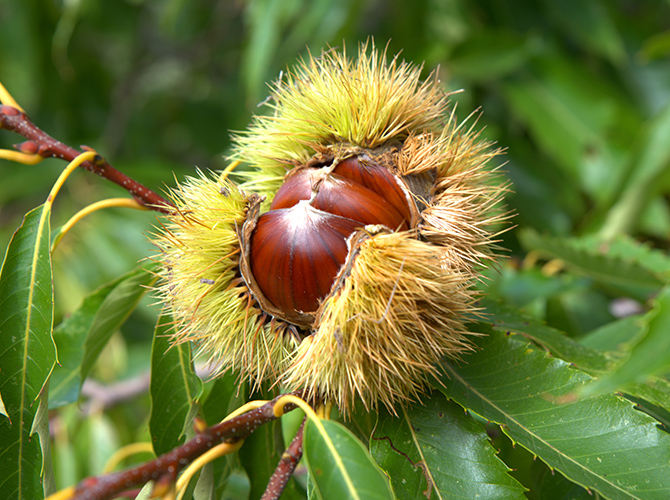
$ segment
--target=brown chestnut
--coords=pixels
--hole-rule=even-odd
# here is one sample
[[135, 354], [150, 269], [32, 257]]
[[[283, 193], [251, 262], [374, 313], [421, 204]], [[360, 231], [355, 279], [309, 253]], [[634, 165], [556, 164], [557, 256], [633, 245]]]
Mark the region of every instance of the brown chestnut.
[[396, 207], [377, 193], [354, 181], [338, 175], [330, 173], [325, 169], [305, 168], [288, 178], [278, 191], [271, 205], [271, 210], [291, 207], [301, 200], [310, 200], [310, 204], [315, 208], [357, 221], [364, 225], [371, 224], [382, 224], [393, 230], [409, 230], [409, 220], [398, 211]]
[[290, 208], [272, 210], [260, 216], [250, 239], [250, 258], [251, 270], [258, 285], [267, 300], [284, 313], [288, 321], [301, 322], [301, 312], [315, 312], [319, 305], [319, 301], [329, 293], [338, 271], [345, 261], [348, 253], [347, 239], [362, 223], [316, 209], [306, 201], [302, 201]]
[[347, 178], [377, 193], [390, 203], [400, 214], [407, 222], [409, 226], [412, 222], [412, 213], [410, 207], [411, 199], [409, 194], [401, 185], [401, 181], [385, 167], [377, 163], [365, 154], [348, 158], [338, 163], [333, 171], [334, 174]]

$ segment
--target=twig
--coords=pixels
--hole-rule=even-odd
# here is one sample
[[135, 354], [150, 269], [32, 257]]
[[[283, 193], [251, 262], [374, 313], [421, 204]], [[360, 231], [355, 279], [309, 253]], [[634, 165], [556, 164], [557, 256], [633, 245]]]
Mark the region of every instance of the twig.
[[[12, 106], [6, 105], [0, 105], [0, 129], [5, 129], [16, 133], [27, 139], [24, 143], [13, 145], [18, 151], [27, 155], [38, 155], [45, 158], [59, 158], [69, 162], [78, 156], [81, 152], [55, 139], [35, 125], [24, 112]], [[161, 196], [114, 168], [101, 157], [92, 162], [84, 162], [81, 166], [85, 169], [109, 180], [124, 188], [141, 204], [151, 209], [164, 213], [172, 213], [172, 204]], [[88, 147], [82, 146], [83, 151]]]
[[[179, 472], [196, 458], [219, 443], [225, 442], [233, 444], [247, 437], [259, 427], [277, 418], [273, 409], [277, 401], [286, 395], [282, 395], [258, 408], [206, 429], [200, 433], [194, 438], [181, 446], [153, 460], [135, 468], [107, 475], [84, 479], [76, 488], [73, 494], [70, 498], [74, 500], [104, 500], [112, 498], [122, 492], [142, 485], [152, 480], [159, 481], [174, 480]], [[296, 408], [294, 404], [289, 403], [284, 406], [284, 411], [290, 411]], [[294, 394], [299, 397], [303, 392], [299, 391]]]
[[302, 456], [303, 450], [303, 433], [305, 422], [308, 417], [305, 417], [293, 440], [282, 456], [276, 468], [271, 477], [261, 500], [277, 500], [279, 499], [295, 469]]

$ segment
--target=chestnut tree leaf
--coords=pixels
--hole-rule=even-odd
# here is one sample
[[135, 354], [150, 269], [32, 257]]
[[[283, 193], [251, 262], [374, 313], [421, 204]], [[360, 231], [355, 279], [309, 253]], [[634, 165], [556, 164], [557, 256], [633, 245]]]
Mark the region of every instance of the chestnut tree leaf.
[[[235, 373], [228, 371], [205, 383], [203, 387], [203, 394], [200, 405], [201, 414], [209, 426], [219, 423], [230, 413], [246, 402], [242, 395], [247, 393], [245, 383], [240, 381]], [[223, 460], [216, 460], [209, 464], [210, 472], [205, 468], [201, 474], [196, 491], [200, 488], [204, 488], [206, 482], [208, 491], [212, 498], [229, 498], [233, 500], [249, 498], [250, 483], [246, 472], [240, 464], [239, 453], [229, 455]], [[206, 476], [211, 474], [211, 480]]]
[[65, 319], [54, 329], [53, 336], [57, 347], [58, 357], [58, 363], [55, 367], [50, 380], [49, 404], [52, 409], [74, 402], [78, 399], [82, 381], [80, 371], [81, 364], [84, 356], [83, 345], [90, 330], [95, 323], [97, 315], [105, 316], [106, 312], [102, 307], [109, 294], [126, 279], [139, 273], [147, 273], [144, 269], [140, 268], [125, 274], [108, 283], [103, 285], [85, 297], [80, 307]]
[[613, 356], [582, 345], [559, 330], [548, 326], [539, 320], [525, 313], [498, 300], [483, 298], [479, 304], [484, 309], [485, 319], [482, 323], [488, 323], [495, 331], [517, 333], [531, 340], [556, 356], [574, 364], [581, 369], [590, 373], [605, 372], [612, 363]]
[[670, 260], [665, 256], [642, 245], [630, 242], [622, 238], [614, 242], [606, 242], [595, 236], [576, 238], [555, 237], [542, 235], [532, 230], [524, 230], [519, 232], [520, 241], [527, 250], [534, 250], [549, 258], [562, 260], [568, 269], [591, 278], [599, 284], [617, 293], [622, 293], [643, 301], [659, 290], [670, 277]]
[[375, 463], [364, 445], [344, 426], [334, 421], [320, 420], [321, 426], [308, 419], [305, 425], [303, 447], [305, 460], [313, 485], [315, 496], [321, 500], [360, 499], [392, 499], [394, 496], [387, 478]]
[[[619, 104], [608, 82], [581, 61], [572, 61], [559, 52], [553, 52], [552, 57], [533, 60], [524, 75], [502, 83], [503, 96], [513, 114], [523, 122], [534, 141], [570, 178], [574, 186], [582, 189], [597, 199], [608, 197], [617, 184], [611, 180], [622, 176], [622, 156], [614, 142], [604, 140], [604, 132], [614, 125]], [[608, 173], [610, 178], [603, 179]]]
[[551, 358], [516, 335], [491, 332], [486, 336], [476, 338], [477, 352], [463, 357], [463, 362], [446, 364], [440, 390], [462, 406], [488, 420], [499, 424], [508, 436], [572, 481], [612, 499], [663, 499], [670, 497], [670, 435], [658, 429], [656, 420], [634, 409], [632, 402], [612, 394], [580, 399], [575, 394], [592, 379], [589, 375], [571, 367], [563, 360]]
[[38, 399], [53, 368], [56, 358], [56, 351], [52, 336], [53, 314], [53, 293], [51, 261], [49, 248], [50, 234], [49, 220], [52, 204], [46, 203], [26, 214], [23, 223], [14, 234], [8, 247], [0, 274], [0, 388], [6, 412], [0, 419], [0, 498], [42, 498], [44, 493], [41, 481], [43, 457], [39, 439], [32, 434], [43, 425], [40, 418], [47, 418], [46, 412], [38, 412]]
[[261, 498], [284, 450], [283, 440], [280, 421], [276, 420], [260, 427], [245, 439], [244, 444], [238, 452], [241, 464], [247, 473], [250, 484], [249, 498]]
[[370, 452], [379, 465], [388, 475], [398, 498], [489, 498], [524, 499], [524, 487], [508, 474], [509, 468], [497, 457], [484, 428], [476, 422], [457, 404], [447, 400], [442, 393], [435, 392], [430, 399], [406, 409], [402, 408], [397, 418], [386, 411], [380, 411], [377, 427], [371, 439]]
[[117, 284], [104, 299], [96, 313], [90, 326], [83, 344], [83, 355], [80, 368], [80, 383], [84, 382], [94, 365], [100, 353], [111, 337], [113, 333], [119, 329], [134, 310], [139, 302], [146, 292], [148, 287], [157, 279], [146, 269], [139, 268]]
[[602, 351], [620, 351], [626, 348], [624, 346], [640, 333], [644, 321], [644, 315], [640, 314], [627, 316], [605, 324], [587, 333], [578, 340], [580, 344], [590, 348]]
[[653, 302], [653, 309], [645, 317], [643, 327], [643, 336], [631, 347], [626, 360], [614, 370], [583, 389], [582, 395], [600, 394], [624, 388], [634, 383], [644, 383], [653, 376], [667, 372], [670, 367], [670, 308], [670, 287], [665, 287]]
[[185, 433], [191, 426], [198, 407], [197, 402], [202, 393], [203, 386], [202, 382], [195, 372], [191, 356], [190, 344], [184, 343], [172, 346], [168, 334], [172, 324], [170, 316], [161, 315], [158, 320], [152, 344], [150, 389], [151, 405], [151, 414], [149, 422], [149, 428], [155, 453], [160, 455], [182, 444], [185, 439]]

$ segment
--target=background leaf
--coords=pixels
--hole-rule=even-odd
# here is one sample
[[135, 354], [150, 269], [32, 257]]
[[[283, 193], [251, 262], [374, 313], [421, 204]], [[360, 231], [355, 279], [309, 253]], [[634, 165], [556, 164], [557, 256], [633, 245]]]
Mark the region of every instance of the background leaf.
[[503, 303], [487, 298], [480, 300], [480, 305], [484, 308], [485, 318], [491, 325], [494, 330], [502, 333], [511, 332], [520, 334], [541, 346], [554, 355], [574, 364], [583, 370], [592, 373], [605, 371], [611, 363], [612, 358], [603, 353], [580, 344], [563, 333], [542, 323], [535, 318]]
[[111, 336], [126, 320], [133, 311], [142, 297], [146, 292], [147, 287], [156, 279], [148, 270], [140, 268], [135, 272], [131, 273], [117, 284], [104, 299], [96, 313], [90, 326], [83, 345], [83, 355], [80, 368], [81, 384], [86, 379], [99, 355]]
[[38, 414], [38, 398], [46, 383], [56, 358], [55, 346], [51, 335], [53, 319], [53, 295], [50, 252], [50, 228], [49, 224], [50, 204], [45, 204], [27, 213], [24, 222], [14, 235], [7, 250], [0, 276], [0, 389], [7, 417], [0, 417], [0, 489], [0, 496], [7, 498], [41, 498], [44, 494], [41, 479], [43, 460], [39, 439], [31, 434], [44, 423], [40, 420], [48, 418], [45, 410]]
[[656, 257], [665, 262], [664, 268], [650, 269], [644, 262], [644, 254], [655, 255], [650, 250], [638, 245], [640, 250], [636, 250], [634, 245], [625, 245], [611, 246], [600, 238], [594, 236], [582, 238], [562, 238], [543, 236], [532, 230], [520, 231], [520, 238], [524, 246], [529, 250], [534, 250], [549, 258], [561, 259], [569, 269], [589, 277], [616, 293], [634, 297], [640, 300], [645, 300], [663, 286], [665, 278], [664, 273], [668, 273], [667, 260], [660, 256]]
[[391, 480], [397, 498], [461, 498], [466, 499], [479, 498], [484, 499], [489, 498], [524, 499], [524, 488], [508, 474], [509, 469], [498, 459], [483, 427], [471, 419], [461, 407], [449, 401], [440, 393], [436, 392], [421, 405], [415, 405], [400, 412], [398, 418], [385, 411], [381, 412], [370, 446], [371, 454]]
[[240, 462], [247, 474], [250, 484], [249, 498], [260, 498], [265, 490], [269, 480], [277, 465], [285, 448], [281, 430], [281, 425], [279, 421], [274, 421], [263, 426], [248, 437], [239, 452]]
[[130, 276], [137, 274], [138, 269], [116, 279], [100, 287], [85, 298], [81, 306], [55, 328], [53, 334], [58, 354], [58, 363], [54, 368], [50, 381], [49, 401], [50, 407], [55, 408], [77, 401], [82, 381], [80, 370], [84, 355], [83, 346], [86, 338], [93, 325], [98, 314], [105, 315], [105, 310], [101, 308], [108, 295], [122, 282]]
[[610, 499], [629, 498], [662, 499], [670, 495], [670, 436], [657, 428], [655, 420], [633, 409], [632, 404], [614, 395], [575, 400], [574, 393], [591, 380], [589, 376], [571, 368], [563, 361], [549, 358], [513, 336], [497, 333], [476, 340], [480, 351], [463, 359], [467, 364], [445, 366], [447, 375], [442, 380], [445, 385], [444, 393], [465, 408], [501, 425], [506, 434], [572, 481], [599, 492]]
[[317, 498], [324, 500], [349, 498], [368, 499], [389, 499], [394, 498], [387, 479], [372, 459], [365, 446], [347, 429], [337, 422], [321, 420], [326, 434], [322, 434], [317, 426], [309, 419], [305, 425], [303, 446], [305, 459]]
[[583, 389], [583, 395], [601, 394], [624, 388], [635, 382], [645, 382], [654, 375], [666, 373], [670, 368], [670, 287], [666, 287], [655, 299], [653, 309], [646, 317], [643, 324], [643, 334], [639, 340], [630, 346], [626, 359], [613, 371]]

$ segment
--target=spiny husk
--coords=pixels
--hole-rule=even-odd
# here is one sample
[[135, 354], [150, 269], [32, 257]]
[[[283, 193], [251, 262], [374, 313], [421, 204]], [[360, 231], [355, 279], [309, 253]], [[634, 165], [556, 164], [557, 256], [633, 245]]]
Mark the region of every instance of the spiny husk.
[[379, 53], [372, 44], [361, 44], [357, 59], [348, 58], [344, 52], [330, 50], [317, 57], [310, 56], [273, 85], [268, 102], [274, 113], [269, 116], [256, 116], [247, 131], [237, 134], [234, 138], [236, 145], [233, 158], [253, 165], [257, 170], [248, 174], [248, 182], [245, 187], [271, 197], [280, 186], [287, 169], [306, 162], [325, 145], [343, 143], [365, 148], [374, 148], [392, 140], [402, 140], [413, 131], [442, 130], [449, 96], [441, 89], [435, 71], [424, 81], [420, 80], [421, 68], [395, 58], [387, 62], [385, 53]]
[[154, 242], [162, 252], [162, 284], [158, 290], [168, 311], [173, 316], [175, 323], [173, 341], [177, 343], [194, 341], [198, 347], [198, 354], [205, 354], [217, 372], [231, 368], [254, 383], [279, 375], [285, 369], [285, 362], [295, 347], [297, 340], [290, 335], [277, 335], [270, 322], [265, 321], [260, 310], [252, 306], [253, 300], [238, 271], [240, 248], [236, 228], [244, 222], [246, 210], [250, 202], [249, 198], [230, 182], [224, 179], [213, 180], [201, 174], [199, 178], [190, 178], [173, 190], [171, 198], [179, 212], [168, 216], [168, 222]]
[[306, 388], [315, 395], [336, 401], [345, 414], [355, 400], [361, 400], [367, 408], [375, 408], [379, 402], [392, 409], [395, 402], [416, 399], [437, 372], [436, 363], [444, 356], [452, 358], [471, 348], [466, 336], [471, 335], [463, 326], [463, 315], [473, 311], [474, 293], [469, 286], [471, 276], [441, 267], [442, 249], [414, 238], [411, 232], [393, 233], [383, 232], [362, 241], [346, 278], [341, 285], [320, 307], [313, 335], [302, 342], [290, 367], [286, 370], [283, 381], [288, 387]]
[[456, 125], [453, 115], [441, 133], [428, 132], [410, 136], [403, 145], [395, 160], [398, 172], [402, 176], [409, 176], [432, 171], [434, 178], [430, 192], [422, 202], [425, 206], [421, 214], [422, 221], [418, 228], [421, 236], [430, 242], [445, 248], [444, 265], [457, 270], [468, 270], [474, 273], [483, 265], [493, 261], [496, 234], [490, 230], [506, 221], [510, 215], [499, 208], [508, 186], [497, 171], [489, 168], [486, 163], [500, 152], [492, 148], [490, 143], [479, 139], [479, 133], [472, 130], [461, 130], [462, 125]]
[[[255, 382], [266, 380], [284, 385], [288, 390], [304, 389], [314, 397], [333, 400], [346, 414], [357, 399], [370, 409], [418, 399], [435, 374], [442, 357], [456, 358], [470, 348], [465, 321], [476, 312], [472, 287], [482, 268], [495, 260], [495, 229], [508, 216], [497, 208], [508, 186], [487, 164], [497, 152], [477, 135], [472, 119], [467, 127], [457, 123], [434, 72], [425, 82], [420, 80], [421, 68], [393, 59], [389, 62], [373, 46], [362, 45], [356, 60], [334, 50], [309, 58], [271, 88], [273, 115], [255, 118], [248, 131], [237, 135], [234, 158], [250, 166], [239, 190], [225, 180], [191, 179], [174, 194], [180, 213], [173, 216], [157, 242], [163, 253], [163, 297], [177, 324], [176, 342], [195, 341], [204, 355], [224, 369], [231, 368]], [[370, 158], [391, 170], [410, 191], [417, 204], [417, 223], [408, 231], [394, 233], [369, 227], [353, 242], [348, 260], [332, 290], [315, 313], [316, 320], [302, 341], [291, 333], [291, 326], [277, 318], [270, 322], [239, 273], [239, 230], [251, 201], [245, 193], [257, 193], [271, 200], [291, 168], [327, 158], [334, 162], [350, 155]], [[222, 187], [229, 195], [218, 194]]]

